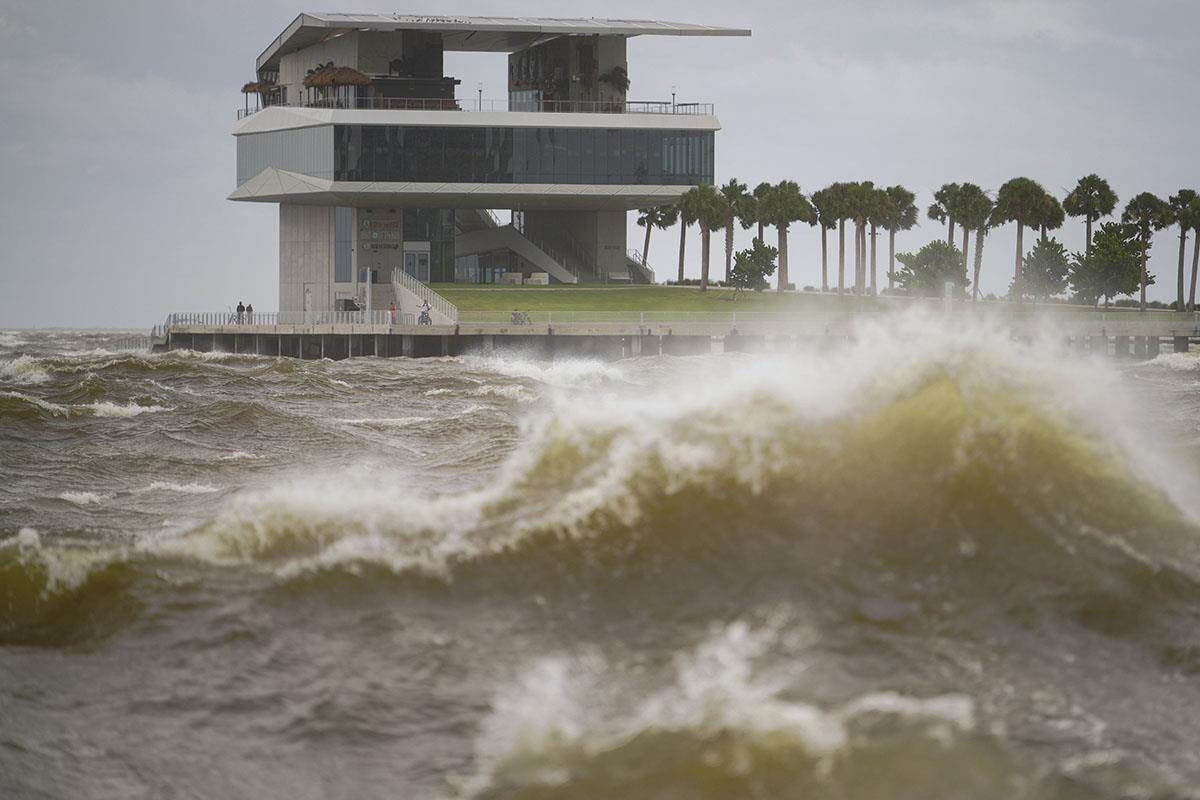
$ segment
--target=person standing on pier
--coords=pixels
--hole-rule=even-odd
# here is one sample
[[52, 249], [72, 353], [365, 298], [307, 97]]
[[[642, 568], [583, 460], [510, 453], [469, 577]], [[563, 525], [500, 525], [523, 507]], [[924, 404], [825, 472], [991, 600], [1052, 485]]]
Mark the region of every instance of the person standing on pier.
[[395, 302], [392, 302], [389, 307], [390, 323], [393, 327], [396, 323], [397, 309]]
[[253, 324], [253, 314], [254, 312], [252, 304], [246, 304], [246, 320], [247, 324]]
[[245, 306], [242, 301], [239, 300], [239, 302], [236, 308], [236, 323], [240, 325], [243, 321], [245, 312]]

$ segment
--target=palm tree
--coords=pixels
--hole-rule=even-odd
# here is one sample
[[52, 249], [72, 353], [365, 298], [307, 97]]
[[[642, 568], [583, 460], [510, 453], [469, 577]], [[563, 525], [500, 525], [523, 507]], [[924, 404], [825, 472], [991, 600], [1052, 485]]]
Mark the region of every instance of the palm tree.
[[725, 218], [725, 204], [721, 195], [713, 186], [705, 184], [695, 188], [695, 203], [696, 221], [700, 227], [702, 236], [701, 290], [705, 292], [708, 288], [710, 269], [711, 232], [723, 226]]
[[1045, 201], [1046, 193], [1041, 185], [1029, 178], [1020, 177], [1011, 179], [1001, 186], [997, 196], [993, 217], [994, 223], [1016, 222], [1018, 227], [1013, 287], [1013, 297], [1018, 303], [1021, 299], [1020, 275], [1023, 258], [1023, 233], [1026, 225], [1034, 224], [1045, 211]]
[[1190, 204], [1197, 199], [1197, 192], [1187, 189], [1182, 189], [1168, 199], [1172, 221], [1178, 224], [1180, 229], [1179, 238], [1177, 289], [1177, 310], [1183, 311], [1184, 307], [1184, 288], [1186, 245], [1188, 231], [1192, 224], [1190, 216]]
[[1195, 311], [1195, 299], [1198, 269], [1200, 269], [1200, 199], [1192, 201], [1188, 206], [1187, 213], [1193, 232], [1193, 258], [1188, 307], [1188, 311]]
[[884, 218], [882, 224], [889, 233], [889, 289], [894, 288], [895, 259], [895, 237], [898, 230], [911, 230], [918, 222], [919, 212], [915, 202], [915, 195], [899, 184], [885, 189], [888, 199], [884, 206]]
[[1161, 199], [1149, 192], [1143, 192], [1132, 199], [1126, 206], [1122, 215], [1122, 222], [1136, 226], [1140, 242], [1141, 275], [1140, 288], [1140, 305], [1143, 312], [1146, 307], [1146, 287], [1148, 283], [1148, 258], [1151, 242], [1152, 231], [1160, 230], [1171, 224], [1171, 207]]
[[778, 245], [779, 261], [777, 289], [784, 292], [789, 282], [788, 269], [788, 235], [790, 224], [794, 222], [814, 223], [817, 218], [816, 211], [797, 183], [789, 180], [785, 180], [774, 186], [766, 196], [763, 206], [763, 216], [766, 223], [775, 226], [778, 232]]
[[963, 230], [963, 256], [965, 264], [970, 263], [969, 242], [969, 233], [974, 230], [976, 237], [976, 249], [972, 283], [973, 299], [977, 301], [979, 296], [979, 279], [982, 261], [982, 245], [994, 206], [993, 202], [982, 188], [972, 183], [964, 183], [960, 188], [957, 205], [958, 220]]
[[838, 225], [835, 213], [835, 199], [831, 193], [831, 186], [812, 193], [811, 202], [814, 208], [821, 234], [821, 288], [823, 292], [827, 292], [829, 288], [828, 278], [827, 237], [827, 231], [836, 229]]
[[1063, 207], [1053, 195], [1047, 193], [1043, 196], [1041, 206], [1036, 216], [1036, 225], [1040, 230], [1040, 237], [1042, 241], [1047, 240], [1047, 230], [1056, 230], [1062, 227], [1065, 220], [1065, 213]]
[[686, 239], [687, 228], [697, 222], [697, 186], [682, 194], [677, 204], [680, 232], [679, 258], [678, 265], [678, 281], [681, 285], [684, 280]]
[[872, 295], [878, 295], [877, 276], [877, 244], [878, 228], [884, 226], [891, 211], [890, 206], [893, 201], [885, 189], [873, 188], [870, 203], [870, 215], [868, 219], [870, 227], [870, 277], [869, 290]]
[[644, 269], [647, 265], [648, 253], [652, 231], [655, 227], [663, 231], [675, 224], [680, 210], [675, 206], [665, 205], [639, 210], [637, 224], [646, 229], [641, 261]]
[[1064, 212], [1073, 217], [1084, 217], [1086, 234], [1085, 253], [1091, 249], [1092, 231], [1093, 223], [1101, 218], [1111, 215], [1118, 201], [1118, 197], [1106, 180], [1095, 174], [1090, 174], [1078, 180], [1076, 186], [1063, 201]]
[[839, 296], [845, 289], [845, 222], [851, 218], [850, 197], [850, 184], [842, 182], [836, 182], [826, 189], [829, 194], [829, 204], [831, 208], [831, 220], [836, 220], [839, 236], [838, 291]]
[[865, 294], [867, 283], [867, 230], [870, 219], [878, 213], [878, 198], [873, 182], [864, 181], [850, 185], [849, 194], [855, 227], [855, 249], [856, 253], [855, 268], [855, 293]]
[[740, 217], [753, 212], [748, 203], [753, 197], [747, 192], [747, 185], [733, 179], [719, 189], [719, 195], [722, 201], [725, 233], [725, 266], [724, 281], [728, 281], [733, 261], [734, 237], [734, 226]]
[[941, 222], [948, 222], [948, 233], [947, 242], [953, 245], [955, 222], [954, 213], [957, 195], [960, 188], [959, 184], [953, 183], [948, 183], [941, 186], [934, 194], [934, 203], [928, 207], [927, 214], [929, 219]]
[[757, 225], [757, 239], [764, 239], [764, 227], [765, 223], [761, 215], [761, 206], [766, 197], [773, 189], [773, 185], [768, 182], [760, 182], [754, 189], [752, 195], [753, 203], [756, 212], [754, 216], [754, 221]]
[[845, 197], [847, 216], [854, 224], [855, 250], [855, 264], [854, 287], [855, 293], [861, 293], [865, 290], [866, 274], [866, 226], [872, 210], [874, 186], [871, 181], [845, 184]]

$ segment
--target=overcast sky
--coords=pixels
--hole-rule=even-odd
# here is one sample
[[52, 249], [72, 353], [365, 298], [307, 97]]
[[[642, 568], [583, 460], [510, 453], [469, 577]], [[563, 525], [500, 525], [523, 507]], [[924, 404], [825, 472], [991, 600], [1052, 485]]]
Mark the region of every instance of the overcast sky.
[[[1144, 189], [1165, 197], [1182, 187], [1200, 188], [1200, 109], [1195, 86], [1200, 1], [1096, 0], [909, 2], [898, 0], [694, 2], [537, 0], [426, 3], [412, 6], [357, 0], [307, 9], [336, 11], [648, 18], [752, 28], [753, 39], [642, 37], [630, 41], [631, 100], [668, 98], [674, 85], [681, 101], [714, 102], [724, 130], [717, 134], [717, 181], [795, 179], [807, 193], [838, 179], [904, 184], [918, 194], [923, 224], [898, 238], [900, 250], [914, 250], [945, 230], [923, 217], [933, 189], [947, 181], [972, 181], [992, 191], [1013, 175], [1031, 176], [1061, 198], [1081, 175], [1094, 171], [1109, 179], [1123, 202]], [[188, 0], [0, 0], [0, 326], [148, 326], [172, 310], [218, 310], [243, 299], [266, 311], [277, 306], [277, 207], [226, 201], [235, 186], [235, 145], [231, 133], [242, 84], [254, 78], [254, 59], [304, 7], [277, 0], [232, 3]], [[461, 95], [471, 97], [482, 80], [485, 97], [505, 97], [505, 58], [498, 54], [449, 54], [446, 71], [462, 79]], [[1016, 233], [1010, 225], [987, 238], [982, 283], [984, 291], [1003, 292], [1011, 278]], [[791, 237], [792, 273], [801, 286], [819, 281], [819, 238], [805, 226]], [[1172, 300], [1178, 239], [1168, 231], [1156, 238], [1150, 269], [1160, 277], [1151, 297]], [[674, 274], [679, 236], [673, 229], [653, 239], [649, 260], [661, 278]], [[1059, 236], [1072, 251], [1083, 248], [1082, 224], [1070, 218]], [[693, 234], [687, 273], [698, 276], [698, 234]], [[630, 247], [642, 245], [630, 214]]]

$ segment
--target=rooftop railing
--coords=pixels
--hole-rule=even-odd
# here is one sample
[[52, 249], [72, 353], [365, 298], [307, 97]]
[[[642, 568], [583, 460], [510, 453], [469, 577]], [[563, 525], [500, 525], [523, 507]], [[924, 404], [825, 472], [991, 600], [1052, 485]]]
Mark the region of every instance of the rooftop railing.
[[[393, 98], [384, 97], [340, 98], [313, 99], [284, 105], [290, 107], [354, 110], [462, 111], [490, 112], [648, 114], [710, 116], [716, 112], [712, 103], [680, 103], [668, 101], [586, 101], [564, 100], [517, 101], [486, 99]], [[259, 112], [261, 108], [238, 109], [237, 118], [241, 119]]]

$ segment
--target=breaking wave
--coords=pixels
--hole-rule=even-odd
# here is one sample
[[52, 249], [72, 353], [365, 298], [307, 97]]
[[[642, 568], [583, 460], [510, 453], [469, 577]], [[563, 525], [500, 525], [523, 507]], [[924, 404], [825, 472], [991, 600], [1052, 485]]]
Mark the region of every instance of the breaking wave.
[[[848, 596], [879, 598], [866, 612], [898, 623], [941, 615], [948, 606], [965, 615], [993, 608], [996, 595], [1042, 598], [1074, 608], [1096, 602], [1111, 613], [1095, 624], [1127, 628], [1178, 593], [1194, 593], [1198, 574], [1191, 478], [1139, 438], [1112, 374], [1089, 362], [1062, 359], [1049, 349], [1019, 347], [1000, 335], [959, 336], [909, 320], [909, 329], [866, 332], [850, 354], [713, 362], [655, 394], [614, 393], [601, 405], [563, 394], [527, 420], [523, 444], [484, 487], [463, 493], [421, 495], [386, 477], [371, 487], [330, 477], [232, 496], [210, 521], [182, 537], [145, 544], [136, 557], [247, 567], [288, 582], [363, 568], [427, 576], [462, 585], [504, 584], [522, 592], [532, 583], [587, 580], [603, 587], [647, 577], [664, 581], [665, 591], [722, 591], [746, 574], [776, 575], [823, 603], [841, 603]], [[174, 491], [219, 491], [215, 486], [163, 486]]]
[[903, 785], [917, 797], [1003, 797], [1025, 785], [1015, 757], [979, 732], [973, 701], [962, 694], [919, 698], [892, 692], [871, 693], [828, 708], [799, 698], [802, 663], [767, 670], [758, 663], [774, 640], [774, 633], [737, 622], [716, 630], [693, 650], [679, 655], [666, 681], [656, 681], [597, 655], [540, 659], [498, 693], [476, 744], [477, 773], [461, 787], [460, 795], [481, 798], [563, 797], [568, 798], [655, 796], [669, 788], [674, 795], [699, 798], [757, 797], [836, 798], [873, 796], [862, 791], [874, 787], [877, 795], [900, 775], [925, 774], [926, 786]]

